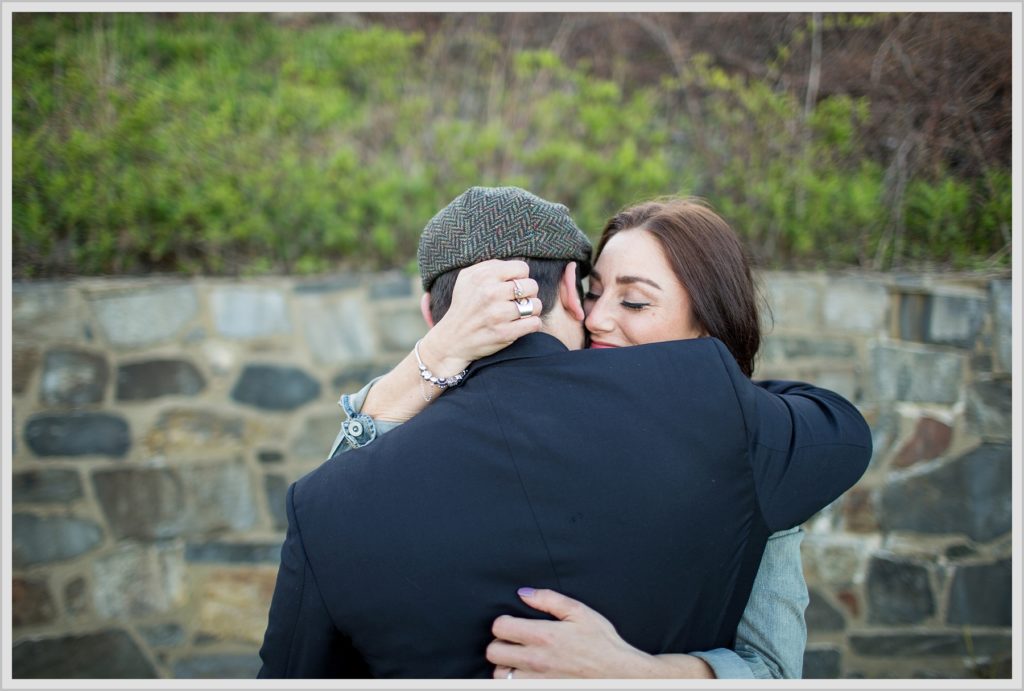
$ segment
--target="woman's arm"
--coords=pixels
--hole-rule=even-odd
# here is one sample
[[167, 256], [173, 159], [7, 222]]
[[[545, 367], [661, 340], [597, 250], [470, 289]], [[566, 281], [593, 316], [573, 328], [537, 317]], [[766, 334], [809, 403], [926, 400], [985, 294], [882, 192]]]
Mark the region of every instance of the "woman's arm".
[[[470, 362], [498, 351], [522, 336], [540, 330], [542, 303], [537, 297], [538, 283], [528, 277], [529, 268], [525, 261], [513, 260], [488, 260], [463, 269], [455, 282], [449, 309], [436, 325], [432, 323], [429, 310], [429, 295], [425, 295], [421, 307], [430, 329], [418, 344], [419, 360], [414, 349], [388, 373], [373, 380], [356, 394], [342, 396], [338, 401], [346, 416], [328, 457], [372, 442], [377, 436], [412, 418], [444, 391], [423, 380], [419, 366], [420, 359], [435, 376], [449, 377], [465, 369]], [[512, 301], [515, 286], [519, 287], [522, 296], [530, 300], [534, 316], [520, 318], [518, 309]]]
[[[384, 375], [372, 379], [355, 394], [342, 394], [337, 404], [345, 411], [345, 418], [327, 456], [328, 460], [335, 455], [370, 443], [380, 436], [400, 426], [401, 422], [373, 418], [362, 413], [362, 407], [368, 394]], [[357, 428], [353, 429], [353, 422], [359, 423]]]
[[685, 655], [648, 655], [624, 641], [606, 618], [582, 603], [554, 591], [522, 588], [518, 592], [522, 600], [531, 607], [554, 616], [556, 621], [522, 618], [505, 615], [496, 618], [491, 628], [495, 638], [486, 650], [487, 660], [496, 665], [493, 678], [507, 678], [510, 671], [517, 678], [713, 678], [710, 667], [696, 657]]
[[[435, 325], [430, 314], [428, 293], [424, 295], [421, 305], [424, 318], [431, 328], [418, 344], [419, 357], [412, 351], [392, 370], [378, 381], [365, 400], [362, 412], [374, 418], [402, 422], [409, 420], [429, 404], [443, 390], [425, 381], [421, 376], [420, 361], [437, 377], [450, 377], [464, 370], [472, 361], [501, 350], [525, 334], [538, 331], [541, 327], [541, 301], [537, 298], [538, 284], [530, 277], [527, 262], [516, 260], [487, 260], [461, 270], [453, 288], [449, 309]], [[534, 316], [521, 318], [513, 299], [516, 284], [524, 298], [530, 299]]]
[[723, 649], [687, 654], [649, 655], [628, 644], [619, 636], [610, 622], [594, 610], [572, 599], [550, 590], [521, 591], [521, 599], [530, 606], [555, 616], [557, 621], [540, 620], [503, 616], [495, 620], [493, 630], [496, 639], [487, 650], [488, 660], [496, 665], [494, 678], [505, 678], [512, 668], [517, 678], [800, 678], [806, 637], [804, 613], [808, 600], [800, 559], [799, 547], [802, 536], [798, 528], [773, 535], [769, 540], [746, 608], [738, 628], [735, 650]]
[[735, 650], [723, 649], [692, 653], [709, 664], [718, 678], [801, 678], [807, 634], [804, 614], [809, 601], [809, 596], [802, 568], [800, 547], [803, 537], [802, 529], [794, 528], [773, 534], [767, 542], [748, 602], [738, 626]]

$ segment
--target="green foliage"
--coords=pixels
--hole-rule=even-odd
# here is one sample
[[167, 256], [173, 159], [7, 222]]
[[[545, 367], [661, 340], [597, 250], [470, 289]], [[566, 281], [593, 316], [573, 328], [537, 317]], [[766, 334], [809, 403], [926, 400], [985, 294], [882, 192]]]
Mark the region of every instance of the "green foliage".
[[[705, 197], [741, 233], [762, 264], [831, 264], [939, 260], [970, 266], [998, 253], [1010, 241], [1010, 172], [994, 171], [983, 181], [963, 181], [950, 175], [910, 180], [902, 197], [892, 201], [887, 170], [867, 157], [860, 135], [870, 107], [866, 100], [830, 95], [806, 113], [801, 99], [766, 80], [745, 80], [698, 56], [657, 88], [595, 78], [585, 64], [569, 66], [551, 51], [522, 50], [507, 64], [477, 59], [495, 57], [499, 48], [485, 37], [467, 38], [463, 62], [436, 64], [437, 47], [422, 36], [376, 27], [360, 29], [327, 20], [292, 25], [256, 14], [15, 14], [13, 37], [13, 217], [15, 273], [22, 276], [163, 271], [253, 274], [282, 271], [317, 273], [345, 262], [381, 267], [407, 265], [423, 224], [447, 202], [470, 185], [515, 184], [568, 205], [580, 225], [595, 237], [610, 214], [628, 203], [658, 195], [689, 192]], [[869, 18], [851, 15], [841, 20], [852, 26]]]
[[785, 264], [812, 265], [855, 264], [880, 268], [911, 263], [941, 263], [964, 267], [996, 253], [1009, 243], [1011, 185], [1007, 170], [994, 173], [985, 181], [969, 182], [944, 174], [935, 179], [911, 179], [905, 194], [891, 200], [889, 173], [866, 155], [860, 133], [869, 116], [869, 102], [844, 95], [824, 97], [808, 112], [795, 94], [770, 87], [766, 82], [741, 80], [712, 65], [707, 57], [698, 56], [671, 86], [681, 99], [699, 94], [699, 114], [681, 113], [676, 128], [696, 144], [702, 172], [694, 190], [710, 200], [740, 233], [761, 265]]
[[386, 265], [409, 251], [417, 226], [395, 235], [407, 173], [393, 156], [370, 157], [356, 145], [362, 132], [373, 126], [371, 102], [395, 100], [419, 37], [378, 30], [363, 32], [341, 27], [313, 27], [296, 40], [294, 33], [255, 16], [182, 15], [168, 19], [145, 15], [77, 15], [73, 21], [58, 15], [35, 15], [16, 29], [14, 84], [19, 97], [15, 117], [15, 237], [18, 264], [25, 274], [67, 271], [90, 274], [158, 269], [200, 272], [322, 271], [345, 255]]
[[[906, 206], [907, 247], [906, 252], [913, 260], [922, 261], [945, 259], [959, 268], [973, 268], [984, 256], [977, 256], [980, 249], [994, 254], [1009, 241], [1012, 208], [1010, 178], [1005, 172], [991, 174], [987, 180], [968, 182], [948, 177], [933, 183], [923, 180], [913, 180], [908, 187]], [[977, 240], [988, 238], [989, 243], [986, 247]]]
[[747, 240], [756, 257], [764, 264], [779, 256], [808, 261], [857, 262], [862, 251], [859, 242], [866, 233], [870, 234], [882, 221], [882, 171], [858, 152], [857, 126], [866, 117], [866, 103], [843, 96], [825, 98], [807, 115], [794, 95], [773, 89], [763, 82], [746, 82], [710, 65], [708, 59], [696, 59], [674, 88], [700, 93], [701, 118], [684, 114], [677, 126], [699, 145], [702, 175], [697, 184], [698, 192], [714, 202], [717, 208]]

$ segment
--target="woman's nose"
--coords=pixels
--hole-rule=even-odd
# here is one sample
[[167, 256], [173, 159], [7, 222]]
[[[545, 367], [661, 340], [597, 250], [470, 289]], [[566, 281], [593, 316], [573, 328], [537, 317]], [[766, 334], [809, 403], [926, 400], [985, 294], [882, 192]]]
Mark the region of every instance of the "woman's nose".
[[588, 331], [592, 333], [607, 333], [611, 329], [608, 311], [604, 306], [604, 301], [600, 298], [590, 303], [586, 318], [584, 324]]

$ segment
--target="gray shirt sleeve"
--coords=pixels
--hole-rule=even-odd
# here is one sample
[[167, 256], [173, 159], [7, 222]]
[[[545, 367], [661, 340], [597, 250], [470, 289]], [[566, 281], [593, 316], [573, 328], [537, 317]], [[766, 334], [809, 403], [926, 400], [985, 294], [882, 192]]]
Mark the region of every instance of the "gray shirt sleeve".
[[[381, 377], [376, 377], [368, 382], [364, 387], [354, 394], [347, 394], [349, 405], [356, 413], [360, 413], [369, 391]], [[345, 418], [342, 422], [342, 427], [331, 446], [327, 459], [331, 459], [337, 452], [344, 452], [354, 448], [345, 434], [344, 423], [350, 419], [346, 412]], [[400, 422], [373, 419], [377, 435], [386, 433], [400, 426]], [[342, 400], [347, 395], [343, 394], [337, 404], [344, 409]]]
[[723, 649], [690, 653], [706, 661], [718, 678], [801, 678], [803, 658], [807, 635], [804, 613], [809, 601], [808, 590], [804, 579], [800, 554], [800, 545], [803, 538], [802, 529], [798, 527], [774, 533], [768, 540], [752, 589], [751, 594], [738, 627], [735, 650]]
[[[800, 546], [803, 536], [800, 527], [774, 533], [767, 542], [748, 602], [738, 626], [735, 650], [723, 648], [691, 653], [705, 661], [719, 678], [801, 678], [803, 655], [806, 644], [806, 627], [804, 615], [809, 599], [800, 556]], [[349, 405], [356, 413], [360, 412], [370, 388], [379, 380], [377, 376], [356, 393], [349, 395]], [[334, 440], [328, 458], [353, 448], [342, 429]], [[396, 428], [402, 423], [374, 420], [378, 436]]]

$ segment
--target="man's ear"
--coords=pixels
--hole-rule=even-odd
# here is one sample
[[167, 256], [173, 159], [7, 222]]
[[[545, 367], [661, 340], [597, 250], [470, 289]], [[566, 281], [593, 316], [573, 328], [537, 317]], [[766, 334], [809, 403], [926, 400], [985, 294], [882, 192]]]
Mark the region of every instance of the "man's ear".
[[559, 284], [558, 295], [561, 303], [566, 312], [576, 320], [582, 323], [585, 318], [585, 313], [579, 295], [577, 288], [577, 266], [576, 262], [569, 262], [566, 266]]
[[434, 327], [434, 321], [431, 313], [430, 304], [430, 292], [425, 292], [421, 298], [420, 304], [421, 314], [429, 328]]

